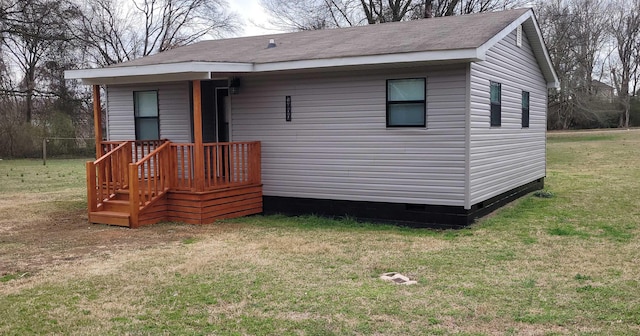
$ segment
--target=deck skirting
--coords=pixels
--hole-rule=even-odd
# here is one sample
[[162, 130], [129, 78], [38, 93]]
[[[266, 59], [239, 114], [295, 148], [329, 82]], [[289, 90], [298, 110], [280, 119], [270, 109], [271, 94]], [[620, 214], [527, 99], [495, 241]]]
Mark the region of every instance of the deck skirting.
[[235, 218], [255, 214], [262, 213], [263, 209], [262, 192], [262, 185], [245, 185], [212, 191], [202, 192], [168, 191], [163, 199], [144, 209], [139, 216], [138, 226], [147, 225], [163, 221], [174, 221], [192, 224], [208, 224], [221, 219]]

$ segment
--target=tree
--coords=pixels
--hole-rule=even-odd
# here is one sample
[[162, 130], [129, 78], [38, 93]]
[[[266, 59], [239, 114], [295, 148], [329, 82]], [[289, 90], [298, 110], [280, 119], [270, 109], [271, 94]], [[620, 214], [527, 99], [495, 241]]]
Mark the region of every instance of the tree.
[[513, 8], [528, 2], [521, 0], [303, 0], [299, 1], [277, 0], [261, 0], [261, 4], [273, 19], [269, 22], [275, 26], [287, 30], [305, 30], [320, 29], [390, 22], [462, 14], [466, 14], [503, 9]]
[[630, 1], [620, 0], [613, 5], [613, 9], [609, 26], [609, 31], [615, 41], [618, 59], [617, 66], [612, 66], [612, 78], [617, 91], [621, 110], [618, 126], [628, 128], [630, 120], [630, 86], [632, 82], [637, 83], [638, 79], [638, 66], [640, 49], [639, 45], [640, 41], [640, 4], [636, 1]]
[[85, 43], [87, 52], [96, 64], [101, 66], [113, 64], [156, 53], [192, 43], [206, 36], [219, 37], [235, 32], [238, 27], [237, 17], [226, 10], [227, 4], [225, 0], [132, 0], [130, 10], [126, 10], [118, 0], [90, 0], [86, 2], [81, 28], [77, 37]]
[[604, 12], [605, 4], [602, 0], [554, 0], [552, 1], [540, 1], [537, 6], [537, 12], [542, 32], [561, 84], [561, 89], [552, 92], [549, 101], [548, 127], [554, 129], [563, 129], [596, 125], [608, 125], [613, 108], [594, 93], [594, 74], [601, 80], [604, 72], [602, 69], [607, 53], [605, 46], [608, 41], [607, 30], [607, 16], [599, 14]]
[[14, 6], [4, 25], [3, 42], [6, 46], [5, 50], [19, 70], [21, 82], [17, 93], [24, 95], [25, 100], [24, 117], [26, 122], [31, 122], [33, 113], [33, 98], [37, 90], [37, 73], [49, 54], [58, 53], [63, 44], [70, 41], [71, 24], [78, 15], [78, 10], [73, 4], [65, 1], [47, 0], [24, 0], [19, 2]]

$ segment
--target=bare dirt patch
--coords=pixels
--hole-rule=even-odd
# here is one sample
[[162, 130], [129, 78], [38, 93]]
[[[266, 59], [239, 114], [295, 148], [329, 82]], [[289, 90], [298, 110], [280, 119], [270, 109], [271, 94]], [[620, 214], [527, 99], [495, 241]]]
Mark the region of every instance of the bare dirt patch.
[[160, 247], [200, 236], [213, 235], [229, 229], [237, 229], [240, 224], [226, 224], [199, 226], [171, 223], [167, 223], [133, 230], [126, 228], [112, 226], [91, 224], [87, 220], [86, 210], [57, 210], [53, 205], [51, 211], [44, 211], [39, 215], [23, 215], [25, 207], [37, 205], [21, 202], [17, 208], [13, 203], [5, 201], [0, 203], [0, 211], [5, 219], [0, 222], [0, 276], [16, 273], [26, 273], [33, 275], [49, 267], [78, 262], [88, 258], [111, 255], [118, 252], [142, 250], [154, 247]]

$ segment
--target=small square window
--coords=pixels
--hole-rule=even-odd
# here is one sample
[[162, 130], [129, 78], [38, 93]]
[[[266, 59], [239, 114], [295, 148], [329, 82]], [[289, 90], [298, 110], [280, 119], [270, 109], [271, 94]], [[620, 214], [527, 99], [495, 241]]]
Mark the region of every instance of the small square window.
[[501, 84], [496, 82], [491, 82], [490, 87], [490, 126], [501, 126]]
[[529, 106], [530, 102], [530, 96], [529, 92], [523, 91], [522, 94], [522, 127], [524, 128], [529, 128], [530, 114]]
[[158, 91], [134, 91], [134, 112], [135, 124], [136, 140], [156, 140], [160, 138], [159, 133], [158, 95]]
[[403, 79], [387, 80], [387, 127], [422, 127], [426, 126], [426, 78], [418, 78], [416, 79]]

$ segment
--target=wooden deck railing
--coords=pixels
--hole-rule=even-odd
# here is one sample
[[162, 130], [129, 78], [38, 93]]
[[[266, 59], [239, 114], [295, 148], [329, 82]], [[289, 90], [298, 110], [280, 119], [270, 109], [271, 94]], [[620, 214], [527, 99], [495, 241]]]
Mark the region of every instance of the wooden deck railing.
[[174, 143], [171, 146], [171, 155], [174, 159], [173, 164], [174, 177], [173, 182], [173, 189], [181, 191], [196, 191], [195, 182], [195, 173], [193, 168], [194, 156], [194, 143], [184, 143], [180, 144]]
[[[103, 143], [103, 146], [109, 146], [109, 151], [96, 161], [86, 163], [87, 175], [87, 193], [90, 212], [99, 211], [104, 202], [115, 197], [117, 193], [128, 189], [131, 223], [136, 223], [141, 210], [170, 190], [178, 191], [203, 192], [231, 187], [261, 183], [261, 151], [260, 142], [207, 143], [198, 149], [193, 143], [177, 144], [168, 141], [142, 142], [126, 141], [118, 144], [112, 143]], [[204, 160], [202, 165], [195, 165], [195, 150], [202, 150]], [[141, 153], [147, 153], [141, 157]]]
[[[185, 191], [206, 191], [247, 184], [259, 184], [261, 180], [261, 164], [260, 160], [261, 154], [260, 142], [233, 142], [229, 143], [208, 143], [203, 145], [204, 157], [204, 166], [200, 169], [194, 169], [194, 144], [172, 144], [172, 155], [175, 159], [174, 166], [175, 175], [173, 189]], [[196, 182], [198, 177], [203, 180], [200, 188]]]
[[170, 189], [171, 185], [171, 144], [170, 142], [165, 142], [140, 160], [134, 163], [129, 163], [129, 185], [130, 214], [133, 223], [136, 223], [140, 209], [159, 198]]
[[133, 145], [131, 147], [132, 155], [132, 159], [136, 162], [147, 155], [167, 141], [168, 140], [137, 140], [133, 141], [101, 141], [103, 153], [107, 154], [113, 150], [121, 144], [125, 142], [129, 142]]
[[98, 207], [106, 200], [112, 197], [118, 189], [124, 189], [128, 187], [129, 177], [127, 168], [128, 164], [132, 162], [132, 147], [131, 142], [123, 142], [95, 161], [90, 161], [86, 163], [88, 196], [89, 211], [97, 211]]

